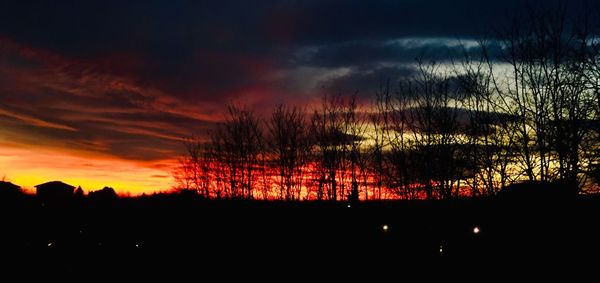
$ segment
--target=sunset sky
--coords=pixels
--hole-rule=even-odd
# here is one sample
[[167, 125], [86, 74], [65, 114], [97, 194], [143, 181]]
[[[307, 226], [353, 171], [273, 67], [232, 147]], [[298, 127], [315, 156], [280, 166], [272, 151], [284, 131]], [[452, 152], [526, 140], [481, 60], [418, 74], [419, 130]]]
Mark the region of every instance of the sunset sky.
[[61, 180], [89, 191], [112, 185], [118, 192], [142, 193], [169, 189], [172, 185], [171, 168], [182, 151], [182, 139], [193, 135], [202, 137], [220, 118], [226, 102], [239, 101], [260, 112], [280, 103], [302, 104], [318, 99], [323, 92], [349, 94], [357, 92], [360, 98], [371, 98], [381, 82], [413, 74], [415, 57], [422, 55], [446, 62], [463, 55], [462, 44], [470, 51], [477, 48], [474, 40], [495, 26], [507, 24], [519, 0], [393, 1], [96, 1], [0, 1], [0, 176], [26, 188], [51, 180]]

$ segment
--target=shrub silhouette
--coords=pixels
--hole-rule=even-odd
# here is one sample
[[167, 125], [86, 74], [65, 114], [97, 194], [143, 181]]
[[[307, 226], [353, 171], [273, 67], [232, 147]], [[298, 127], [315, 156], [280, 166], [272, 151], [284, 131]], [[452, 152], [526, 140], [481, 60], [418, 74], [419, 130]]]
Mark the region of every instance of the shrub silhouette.
[[104, 187], [103, 189], [95, 191], [89, 192], [88, 197], [91, 200], [102, 202], [109, 202], [118, 199], [118, 196], [115, 191], [112, 187]]
[[530, 201], [562, 201], [574, 198], [577, 194], [578, 190], [577, 185], [571, 182], [565, 181], [546, 182], [542, 181], [527, 181], [514, 184], [508, 186], [499, 192], [498, 198], [504, 200], [529, 202]]

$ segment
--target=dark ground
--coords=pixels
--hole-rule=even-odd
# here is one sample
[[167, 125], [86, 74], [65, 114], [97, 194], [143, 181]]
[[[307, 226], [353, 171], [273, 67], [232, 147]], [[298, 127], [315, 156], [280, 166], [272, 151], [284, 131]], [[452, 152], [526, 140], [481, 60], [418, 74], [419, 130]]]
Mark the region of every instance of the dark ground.
[[[0, 243], [1, 254], [9, 263], [2, 264], [1, 269], [26, 275], [55, 275], [61, 277], [88, 275], [105, 276], [116, 273], [143, 274], [150, 277], [161, 274], [193, 274], [198, 276], [284, 273], [288, 274], [325, 272], [331, 274], [410, 272], [406, 264], [426, 266], [440, 264], [469, 269], [471, 264], [486, 264], [492, 262], [526, 263], [542, 260], [558, 262], [587, 261], [598, 262], [600, 234], [600, 198], [585, 196], [563, 200], [523, 201], [488, 199], [444, 201], [405, 201], [357, 203], [348, 208], [348, 203], [229, 201], [209, 201], [171, 196], [157, 198], [125, 199], [104, 202], [84, 200], [61, 203], [42, 202], [32, 197], [0, 201], [2, 220]], [[476, 226], [481, 230], [478, 234], [473, 231]]]

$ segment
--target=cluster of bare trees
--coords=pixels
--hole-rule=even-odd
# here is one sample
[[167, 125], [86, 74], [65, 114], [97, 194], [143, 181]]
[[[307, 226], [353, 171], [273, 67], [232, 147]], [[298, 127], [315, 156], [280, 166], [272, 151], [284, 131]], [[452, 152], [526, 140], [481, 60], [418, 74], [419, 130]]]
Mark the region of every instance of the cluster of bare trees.
[[590, 171], [598, 162], [598, 78], [594, 71], [599, 55], [598, 51], [599, 43], [591, 25], [583, 19], [579, 22], [569, 21], [566, 12], [553, 10], [542, 12], [531, 11], [527, 17], [502, 35], [500, 43], [502, 47], [501, 59], [494, 63], [485, 52], [478, 63], [486, 65], [485, 71], [474, 71], [470, 78], [477, 77], [487, 81], [481, 91], [491, 97], [482, 101], [495, 112], [513, 116], [495, 128], [503, 132], [503, 140], [513, 156], [507, 156], [502, 174], [506, 176], [504, 182], [524, 177], [529, 180], [554, 181], [563, 181], [566, 185], [581, 187], [587, 184]]
[[256, 198], [289, 200], [312, 199], [324, 200], [359, 199], [359, 194], [367, 183], [367, 154], [363, 145], [367, 125], [364, 113], [359, 113], [356, 98], [344, 99], [340, 96], [324, 97], [322, 106], [309, 116], [304, 109], [282, 105], [278, 106], [268, 119], [261, 119], [252, 111], [240, 106], [230, 105], [226, 119], [212, 132], [208, 141], [191, 138], [185, 144], [187, 153], [180, 160], [180, 165], [174, 173], [178, 188], [192, 189], [209, 198]]
[[187, 152], [174, 176], [180, 188], [195, 189], [207, 198], [263, 198], [289, 200], [311, 199], [322, 200], [345, 200], [397, 198], [453, 198], [461, 196], [493, 195], [506, 186], [523, 180], [558, 181], [577, 189], [595, 187], [590, 177], [598, 176], [600, 152], [600, 43], [592, 25], [585, 21], [569, 21], [565, 12], [533, 12], [491, 39], [479, 41], [479, 53], [465, 52], [464, 59], [458, 62], [416, 62], [414, 74], [382, 86], [372, 102], [355, 97], [326, 96], [313, 111], [281, 105], [266, 120], [244, 107], [230, 106], [227, 117], [211, 134], [209, 140], [201, 141], [192, 139], [186, 144]]

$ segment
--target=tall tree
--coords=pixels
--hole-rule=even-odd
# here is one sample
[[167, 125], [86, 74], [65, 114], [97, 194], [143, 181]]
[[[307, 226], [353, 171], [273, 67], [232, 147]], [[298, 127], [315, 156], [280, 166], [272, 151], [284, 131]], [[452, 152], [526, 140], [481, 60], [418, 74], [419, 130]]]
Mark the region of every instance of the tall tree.
[[272, 114], [270, 119], [267, 122], [269, 155], [272, 166], [276, 172], [278, 178], [277, 183], [279, 187], [279, 199], [288, 200], [298, 200], [302, 192], [304, 172], [310, 150], [311, 142], [308, 125], [306, 121], [304, 112], [300, 108], [294, 107], [290, 108], [283, 105], [279, 105]]
[[253, 191], [258, 182], [259, 178], [263, 176], [264, 147], [263, 134], [260, 125], [260, 120], [253, 112], [244, 107], [233, 105], [229, 105], [227, 115], [224, 121], [220, 123], [212, 136], [212, 145], [218, 162], [223, 166], [225, 170], [223, 178], [227, 184], [226, 194], [230, 197], [235, 198], [247, 198], [249, 199], [254, 197]]

